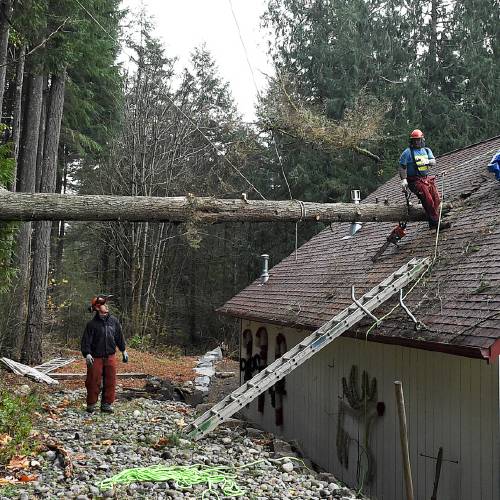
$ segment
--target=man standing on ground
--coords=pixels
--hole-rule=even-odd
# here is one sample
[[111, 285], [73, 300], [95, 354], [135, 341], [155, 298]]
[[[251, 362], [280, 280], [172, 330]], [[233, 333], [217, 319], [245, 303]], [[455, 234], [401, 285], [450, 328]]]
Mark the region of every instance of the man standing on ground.
[[[416, 129], [410, 133], [410, 142], [409, 147], [405, 149], [401, 155], [399, 162], [399, 172], [402, 184], [403, 191], [406, 192], [408, 188], [418, 197], [427, 215], [430, 229], [437, 229], [439, 222], [439, 209], [441, 201], [435, 182], [435, 176], [429, 175], [429, 167], [436, 164], [435, 158], [430, 148], [425, 147], [424, 135], [421, 130]], [[440, 227], [441, 230], [451, 227], [450, 222], [441, 222]]]
[[101, 399], [101, 411], [107, 413], [113, 413], [112, 405], [115, 399], [116, 379], [116, 346], [122, 353], [123, 363], [128, 363], [128, 355], [125, 349], [125, 343], [120, 323], [116, 317], [110, 314], [106, 302], [108, 297], [102, 295], [92, 298], [90, 310], [95, 312], [94, 318], [87, 323], [81, 342], [81, 352], [86, 361], [87, 369], [86, 387], [87, 391], [87, 412], [92, 413], [95, 409], [98, 399], [102, 379], [103, 389]]

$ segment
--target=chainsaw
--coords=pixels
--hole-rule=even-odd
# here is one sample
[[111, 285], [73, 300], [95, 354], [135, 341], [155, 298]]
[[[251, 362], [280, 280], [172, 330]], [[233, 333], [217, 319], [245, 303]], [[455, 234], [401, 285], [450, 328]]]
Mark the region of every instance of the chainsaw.
[[406, 235], [406, 226], [407, 226], [406, 222], [400, 222], [391, 232], [384, 243], [377, 252], [372, 258], [373, 263], [383, 254], [390, 244], [398, 245], [399, 241]]
[[[402, 238], [406, 236], [406, 232], [407, 222], [402, 221], [393, 229], [382, 246], [381, 247], [372, 258], [372, 261], [375, 262], [386, 250], [391, 244], [397, 245]], [[404, 192], [408, 211], [410, 206], [409, 197], [410, 199], [410, 194], [405, 190]]]

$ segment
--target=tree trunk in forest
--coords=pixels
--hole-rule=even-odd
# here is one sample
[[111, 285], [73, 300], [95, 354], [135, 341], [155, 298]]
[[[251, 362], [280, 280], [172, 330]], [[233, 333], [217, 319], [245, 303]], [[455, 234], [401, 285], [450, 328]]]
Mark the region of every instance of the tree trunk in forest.
[[[42, 362], [42, 344], [44, 313], [46, 308], [47, 288], [49, 269], [51, 221], [40, 221], [36, 224], [34, 244], [33, 261], [28, 307], [28, 315], [21, 359], [24, 364], [37, 364]], [[47, 124], [45, 132], [43, 167], [40, 188], [43, 193], [52, 193], [55, 189], [56, 183], [59, 139], [64, 105], [64, 97], [66, 73], [59, 74], [53, 76], [51, 81], [49, 101], [47, 109]]]
[[35, 192], [41, 192], [41, 181], [42, 175], [45, 175], [43, 163], [44, 159], [45, 142], [46, 134], [47, 118], [48, 84], [48, 77], [44, 75], [44, 80], [42, 94], [43, 95], [40, 121], [39, 126], [39, 139], [37, 152], [36, 169], [36, 181]]
[[15, 161], [13, 180], [11, 187], [11, 191], [16, 192], [16, 187], [18, 175], [18, 165], [21, 130], [21, 117], [23, 109], [22, 106], [22, 95], [24, 72], [26, 47], [24, 43], [19, 50], [18, 61], [16, 67], [15, 92], [13, 112], [12, 134], [13, 136], [13, 154]]
[[[16, 251], [13, 257], [13, 265], [18, 271], [18, 275], [11, 293], [12, 301], [11, 313], [8, 320], [7, 327], [8, 334], [6, 352], [15, 359], [19, 358], [17, 352], [21, 346], [21, 340], [26, 318], [26, 303], [29, 289], [30, 255], [32, 226], [31, 222], [25, 222], [21, 227], [17, 235], [15, 247]], [[21, 139], [21, 144], [18, 161], [20, 178], [18, 184], [19, 191], [30, 193], [35, 191], [36, 159], [37, 153], [39, 124], [42, 102], [42, 92], [43, 76], [30, 74], [25, 81], [28, 88], [26, 95], [27, 101], [25, 105], [24, 122], [22, 127], [23, 133]]]
[[3, 101], [5, 90], [5, 83], [7, 67], [8, 45], [10, 26], [10, 21], [13, 9], [12, 0], [2, 0], [0, 7], [2, 11], [0, 15], [0, 111], [3, 111]]
[[[56, 279], [61, 279], [63, 272], [63, 262], [65, 227], [65, 220], [60, 221], [55, 221], [52, 226], [52, 234], [51, 239], [52, 243], [51, 254], [53, 256], [51, 265], [54, 270]], [[67, 165], [68, 161], [67, 156], [67, 151], [65, 147], [61, 148], [62, 153], [62, 169], [58, 169], [55, 193], [61, 193], [65, 194], [67, 189]]]
[[[288, 222], [302, 221], [325, 222], [356, 222], [421, 221], [427, 219], [420, 205], [410, 207], [408, 212], [406, 205], [400, 204], [390, 205], [374, 203], [362, 203], [357, 205], [349, 203], [323, 203], [290, 201], [272, 201], [256, 200], [246, 201], [235, 199], [219, 199], [207, 197], [135, 197], [95, 195], [26, 194], [5, 192], [0, 192], [0, 220], [59, 220], [114, 221], [183, 222], [190, 221], [209, 224], [227, 222], [271, 222], [275, 221]], [[447, 210], [452, 206], [446, 203], [443, 208]]]

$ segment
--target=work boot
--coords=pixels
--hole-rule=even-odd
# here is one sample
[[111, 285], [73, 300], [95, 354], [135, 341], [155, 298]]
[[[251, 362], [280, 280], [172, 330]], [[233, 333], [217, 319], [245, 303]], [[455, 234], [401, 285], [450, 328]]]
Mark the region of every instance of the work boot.
[[113, 409], [111, 404], [106, 403], [102, 403], [104, 404], [101, 404], [101, 412], [106, 413], [113, 413]]
[[94, 404], [87, 404], [86, 411], [89, 413], [93, 413], [95, 411], [96, 405]]

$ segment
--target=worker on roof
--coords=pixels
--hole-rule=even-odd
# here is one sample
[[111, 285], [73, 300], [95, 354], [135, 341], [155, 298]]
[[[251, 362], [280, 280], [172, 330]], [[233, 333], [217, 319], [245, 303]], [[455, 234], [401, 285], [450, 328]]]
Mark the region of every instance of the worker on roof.
[[[427, 215], [430, 229], [437, 229], [439, 222], [439, 209], [441, 201], [435, 182], [435, 176], [429, 175], [429, 167], [435, 165], [436, 161], [431, 149], [425, 146], [425, 141], [423, 131], [416, 129], [411, 132], [410, 137], [409, 147], [405, 149], [401, 155], [399, 162], [399, 172], [403, 191], [406, 192], [408, 188], [418, 197]], [[441, 222], [440, 229], [446, 229], [452, 226], [449, 222]]]
[[100, 295], [91, 300], [89, 310], [96, 313], [92, 320], [87, 323], [81, 342], [81, 352], [86, 361], [87, 367], [86, 387], [87, 391], [87, 412], [94, 413], [99, 396], [101, 381], [103, 389], [101, 399], [101, 411], [105, 413], [113, 413], [112, 405], [115, 399], [116, 381], [116, 347], [122, 352], [123, 363], [128, 363], [128, 355], [126, 351], [124, 338], [119, 320], [109, 313], [109, 309], [106, 303], [110, 296]]
[[489, 164], [488, 163], [488, 168], [491, 173], [494, 173], [497, 180], [500, 181], [500, 149], [499, 149], [492, 158]]

